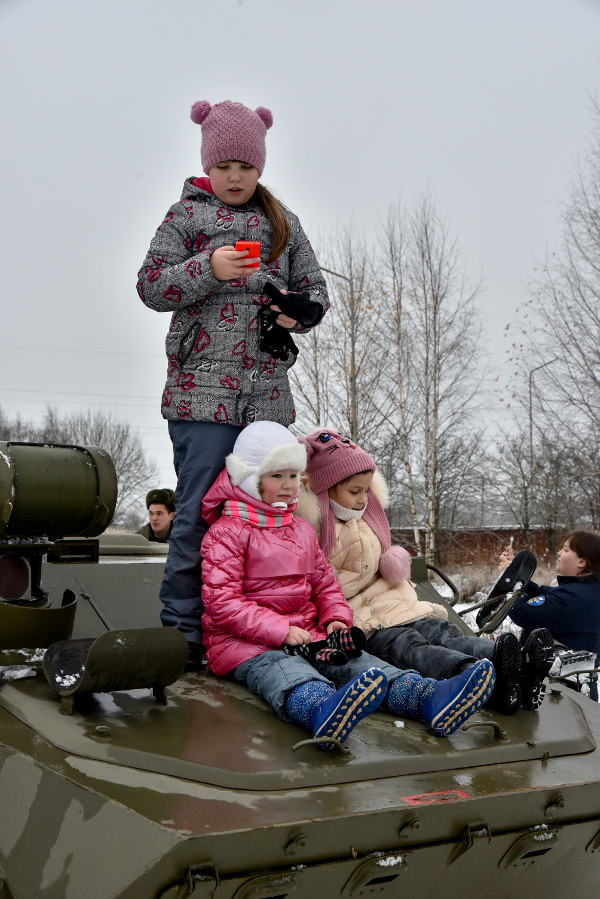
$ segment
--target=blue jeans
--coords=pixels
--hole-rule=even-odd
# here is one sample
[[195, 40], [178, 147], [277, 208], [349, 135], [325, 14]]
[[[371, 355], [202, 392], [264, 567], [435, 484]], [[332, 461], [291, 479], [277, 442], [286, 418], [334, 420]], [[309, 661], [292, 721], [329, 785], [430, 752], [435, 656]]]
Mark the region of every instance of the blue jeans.
[[367, 639], [367, 651], [401, 668], [412, 668], [424, 677], [429, 677], [439, 680], [454, 676], [463, 665], [485, 658], [491, 659], [495, 642], [491, 639], [464, 634], [457, 625], [444, 619], [427, 619], [416, 620], [404, 626], [394, 626], [378, 630]]
[[286, 715], [285, 706], [288, 695], [294, 688], [310, 681], [322, 681], [337, 690], [362, 672], [370, 668], [376, 668], [384, 672], [390, 684], [405, 672], [364, 652], [360, 657], [349, 659], [345, 665], [337, 666], [316, 662], [314, 666], [300, 656], [290, 656], [279, 650], [270, 650], [244, 662], [235, 668], [233, 674], [235, 679], [246, 686], [254, 693], [262, 697], [275, 711], [281, 719], [287, 721], [292, 720]]
[[174, 457], [174, 467], [178, 479], [175, 498], [176, 508], [163, 579], [160, 590], [160, 598], [163, 603], [161, 618], [163, 625], [178, 628], [190, 643], [202, 646], [201, 615], [203, 610], [200, 547], [208, 526], [201, 517], [201, 503], [205, 494], [225, 466], [225, 458], [232, 450], [241, 428], [236, 426], [209, 422], [191, 422], [182, 420], [168, 422]]

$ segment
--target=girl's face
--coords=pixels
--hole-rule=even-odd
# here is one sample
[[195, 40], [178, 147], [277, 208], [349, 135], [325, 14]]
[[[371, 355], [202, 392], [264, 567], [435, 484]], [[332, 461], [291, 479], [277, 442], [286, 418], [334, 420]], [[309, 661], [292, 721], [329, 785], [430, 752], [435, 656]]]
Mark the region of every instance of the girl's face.
[[572, 549], [567, 541], [562, 549], [558, 551], [558, 558], [556, 568], [557, 573], [564, 576], [578, 576], [586, 566], [586, 561], [577, 555], [577, 553]]
[[290, 469], [286, 469], [267, 473], [261, 476], [259, 482], [259, 487], [262, 501], [267, 504], [272, 505], [276, 502], [288, 505], [296, 501], [298, 492], [300, 471]]
[[371, 485], [373, 478], [373, 472], [368, 472], [355, 475], [349, 480], [344, 483], [340, 483], [329, 489], [328, 494], [333, 501], [344, 508], [356, 511], [360, 511], [365, 508], [367, 501], [367, 492]]
[[209, 170], [209, 176], [214, 193], [218, 199], [230, 206], [239, 206], [250, 200], [255, 191], [259, 176], [258, 170], [253, 166], [245, 162], [234, 160], [227, 160], [212, 166]]

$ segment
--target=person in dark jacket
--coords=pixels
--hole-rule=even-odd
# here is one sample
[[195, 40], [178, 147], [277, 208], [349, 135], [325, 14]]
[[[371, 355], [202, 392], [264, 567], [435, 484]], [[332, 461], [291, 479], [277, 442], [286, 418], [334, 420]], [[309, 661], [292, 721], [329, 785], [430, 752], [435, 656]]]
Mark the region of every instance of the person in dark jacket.
[[146, 497], [146, 504], [149, 515], [149, 522], [139, 529], [137, 533], [143, 535], [149, 542], [168, 543], [171, 535], [175, 510], [175, 492], [169, 488], [159, 489], [150, 490]]
[[[542, 586], [530, 581], [523, 596], [517, 601], [509, 614], [514, 623], [523, 628], [521, 640], [525, 642], [532, 629], [544, 627], [550, 630], [555, 640], [570, 649], [594, 651], [598, 655], [600, 648], [600, 536], [592, 532], [577, 530], [567, 535], [563, 548], [559, 550], [556, 568], [558, 586]], [[501, 556], [501, 568], [506, 567], [514, 555], [512, 547], [508, 546]]]

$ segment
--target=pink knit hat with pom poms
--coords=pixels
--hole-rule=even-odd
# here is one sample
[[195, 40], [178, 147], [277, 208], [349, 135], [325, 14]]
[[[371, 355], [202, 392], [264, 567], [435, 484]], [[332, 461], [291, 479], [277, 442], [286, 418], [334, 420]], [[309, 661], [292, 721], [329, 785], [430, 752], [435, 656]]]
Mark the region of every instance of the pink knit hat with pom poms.
[[[307, 473], [311, 490], [318, 498], [321, 514], [320, 544], [325, 556], [329, 557], [335, 542], [335, 518], [329, 504], [328, 490], [342, 480], [365, 471], [376, 471], [376, 465], [371, 456], [336, 430], [331, 428], [321, 428], [297, 439], [307, 448]], [[409, 578], [411, 565], [410, 557], [406, 550], [397, 546], [392, 547], [390, 528], [384, 509], [373, 491], [370, 487], [367, 494], [368, 502], [363, 518], [379, 539], [384, 550], [380, 560], [379, 570], [384, 579], [393, 585]]]
[[212, 106], [207, 100], [194, 102], [191, 109], [191, 120], [202, 126], [201, 160], [204, 171], [207, 175], [212, 166], [226, 160], [238, 160], [255, 166], [261, 175], [264, 168], [266, 156], [265, 138], [266, 132], [273, 124], [272, 112], [262, 106], [252, 110], [240, 103], [227, 100]]

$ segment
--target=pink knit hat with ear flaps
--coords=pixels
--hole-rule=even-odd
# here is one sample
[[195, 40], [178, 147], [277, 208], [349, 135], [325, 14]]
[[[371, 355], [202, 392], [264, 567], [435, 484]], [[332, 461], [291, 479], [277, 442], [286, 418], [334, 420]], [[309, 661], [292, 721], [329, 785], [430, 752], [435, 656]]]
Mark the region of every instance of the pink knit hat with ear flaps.
[[239, 103], [227, 100], [212, 106], [207, 100], [194, 102], [191, 109], [191, 120], [202, 126], [201, 160], [204, 172], [208, 174], [211, 166], [226, 160], [236, 160], [248, 163], [256, 167], [261, 175], [264, 168], [266, 156], [265, 138], [267, 130], [272, 126], [273, 120], [272, 113], [264, 107], [258, 107], [254, 111]]
[[[376, 465], [371, 456], [335, 429], [321, 428], [297, 439], [307, 448], [307, 471], [310, 488], [318, 498], [321, 512], [320, 546], [328, 559], [335, 543], [335, 518], [329, 504], [328, 490], [344, 479], [364, 471], [376, 471]], [[390, 528], [384, 509], [370, 487], [367, 506], [363, 518], [379, 539], [384, 551], [380, 559], [379, 570], [384, 579], [393, 585], [410, 577], [410, 557], [406, 550], [397, 546], [392, 547]]]

